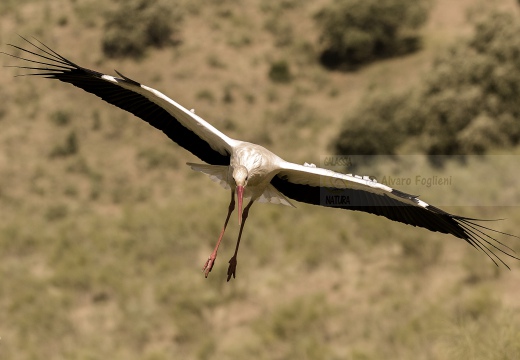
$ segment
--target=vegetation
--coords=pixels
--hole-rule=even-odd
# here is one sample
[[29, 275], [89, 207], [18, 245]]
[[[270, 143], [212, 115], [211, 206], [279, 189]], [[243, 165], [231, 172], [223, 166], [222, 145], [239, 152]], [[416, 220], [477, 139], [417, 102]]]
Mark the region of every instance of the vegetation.
[[[342, 154], [394, 154], [404, 147], [409, 151], [425, 153], [431, 155], [482, 154], [496, 147], [516, 145], [520, 140], [520, 123], [516, 120], [520, 115], [520, 106], [517, 100], [520, 96], [520, 67], [516, 58], [520, 51], [520, 42], [516, 35], [520, 30], [520, 18], [512, 13], [494, 12], [476, 21], [474, 34], [469, 40], [461, 40], [435, 59], [430, 73], [416, 89], [403, 94], [386, 94], [375, 96], [363, 102], [345, 121], [345, 126], [335, 144], [336, 151]], [[396, 134], [390, 138], [380, 138], [383, 133]]]
[[[202, 174], [191, 171], [184, 163], [200, 161], [144, 122], [72, 86], [40, 78], [15, 76], [29, 71], [5, 68], [0, 73], [0, 226], [0, 359], [112, 359], [116, 360], [209, 359], [497, 359], [520, 359], [520, 306], [518, 302], [519, 262], [507, 261], [513, 270], [495, 267], [490, 260], [461, 240], [360, 213], [320, 208], [296, 203], [297, 209], [263, 204], [254, 204], [245, 228], [238, 260], [237, 278], [226, 284], [226, 270], [238, 232], [237, 215], [233, 213], [214, 268], [207, 280], [200, 271], [221, 230], [230, 195]], [[393, 95], [385, 105], [385, 91], [421, 86], [435, 56], [469, 28], [463, 20], [469, 1], [433, 3], [431, 18], [423, 29], [424, 47], [420, 52], [388, 61], [377, 62], [356, 72], [330, 72], [316, 62], [316, 28], [312, 13], [328, 4], [329, 0], [235, 1], [179, 1], [173, 11], [183, 13], [182, 40], [177, 46], [145, 47], [144, 57], [113, 59], [103, 52], [106, 15], [119, 6], [98, 0], [0, 1], [0, 51], [20, 53], [4, 44], [25, 45], [15, 34], [32, 35], [80, 65], [114, 75], [112, 68], [159, 90], [195, 112], [232, 137], [264, 144], [287, 160], [324, 165], [331, 151], [326, 148], [342, 124], [345, 113], [362, 103], [370, 117], [370, 104], [380, 104], [387, 112], [408, 119], [396, 104], [416, 95]], [[432, 168], [424, 156], [411, 156], [402, 161], [358, 165], [359, 175], [421, 177], [454, 177], [451, 186], [393, 185], [453, 212], [470, 217], [508, 219], [484, 224], [518, 236], [520, 185], [515, 166], [520, 147], [492, 148], [497, 156], [469, 157], [464, 165], [449, 160], [443, 169]], [[272, 63], [285, 58], [291, 73], [290, 83], [273, 82], [268, 76]], [[520, 253], [520, 241], [499, 235], [499, 239]], [[518, 5], [512, 0], [496, 0], [496, 5], [516, 11]], [[0, 55], [0, 65], [18, 65], [21, 61]], [[384, 129], [379, 131], [377, 143], [393, 142]], [[397, 155], [410, 140], [405, 137], [395, 149]], [[239, 47], [233, 39], [250, 39]], [[285, 40], [284, 29], [293, 29]]]
[[369, 0], [334, 0], [318, 12], [315, 18], [321, 30], [320, 41], [323, 49], [321, 60], [324, 65], [334, 68], [354, 68], [377, 59], [406, 54], [419, 50], [421, 42], [417, 29], [427, 20], [428, 0], [415, 1], [411, 0], [391, 0], [387, 1]]
[[406, 119], [407, 114], [403, 113], [403, 109], [407, 104], [409, 94], [400, 94], [396, 95], [372, 95], [364, 99], [360, 103], [356, 110], [346, 119], [344, 129], [339, 135], [335, 144], [337, 154], [362, 155], [395, 155], [398, 146], [405, 140], [410, 138], [413, 123], [408, 124], [400, 119]]
[[178, 4], [157, 0], [133, 0], [131, 1], [119, 1], [117, 8], [107, 13], [104, 27], [103, 50], [104, 54], [109, 57], [142, 57], [147, 48], [152, 47], [162, 47], [174, 42], [174, 36], [178, 36], [182, 16], [178, 9]]
[[286, 83], [290, 82], [292, 77], [290, 71], [289, 65], [286, 61], [282, 60], [283, 61], [279, 61], [272, 63], [269, 72], [269, 78], [274, 82], [282, 83]]
[[56, 145], [53, 149], [50, 154], [51, 157], [57, 157], [68, 156], [76, 154], [78, 151], [78, 142], [76, 134], [73, 130], [72, 132], [70, 132], [66, 139], [64, 144], [58, 145]]

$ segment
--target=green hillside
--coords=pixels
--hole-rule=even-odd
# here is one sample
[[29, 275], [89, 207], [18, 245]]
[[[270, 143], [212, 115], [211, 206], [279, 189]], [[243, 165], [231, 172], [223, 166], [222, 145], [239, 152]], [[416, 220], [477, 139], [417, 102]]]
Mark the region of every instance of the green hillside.
[[[254, 204], [242, 238], [236, 278], [226, 283], [227, 262], [233, 253], [238, 227], [234, 213], [212, 272], [206, 280], [201, 270], [217, 239], [226, 213], [230, 195], [204, 175], [192, 171], [184, 163], [200, 161], [148, 124], [72, 86], [55, 81], [17, 76], [27, 71], [6, 67], [0, 71], [0, 350], [0, 359], [295, 359], [520, 359], [520, 262], [507, 258], [512, 271], [496, 267], [487, 257], [459, 239], [396, 223], [372, 215], [298, 204], [296, 209], [274, 205]], [[426, 24], [421, 29], [422, 49], [410, 55], [375, 61], [352, 72], [326, 70], [319, 62], [319, 33], [314, 15], [330, 2], [325, 0], [237, 1], [158, 1], [158, 6], [167, 6], [175, 17], [173, 40], [133, 57], [107, 57], [103, 51], [106, 21], [125, 1], [108, 3], [100, 0], [3, 0], [0, 4], [0, 51], [20, 55], [7, 44], [26, 46], [17, 34], [36, 38], [80, 65], [113, 75], [113, 69], [161, 91], [232, 137], [259, 143], [290, 161], [320, 164], [334, 153], [331, 145], [342, 128], [345, 117], [371, 94], [394, 93], [420, 84], [427, 75], [434, 58], [457, 41], [473, 33], [466, 13], [491, 6], [518, 15], [517, 1], [433, 0]], [[465, 163], [450, 161], [436, 169], [422, 155], [411, 155], [398, 162], [358, 164], [357, 173], [383, 178], [405, 178], [398, 187], [444, 209], [468, 217], [505, 220], [486, 224], [500, 231], [520, 235], [520, 182], [517, 175], [519, 147], [491, 150], [492, 156], [470, 156]], [[452, 183], [442, 186], [417, 183], [416, 178], [451, 177]], [[497, 238], [520, 253], [520, 240], [501, 235]], [[0, 54], [0, 65], [20, 65], [20, 61]]]

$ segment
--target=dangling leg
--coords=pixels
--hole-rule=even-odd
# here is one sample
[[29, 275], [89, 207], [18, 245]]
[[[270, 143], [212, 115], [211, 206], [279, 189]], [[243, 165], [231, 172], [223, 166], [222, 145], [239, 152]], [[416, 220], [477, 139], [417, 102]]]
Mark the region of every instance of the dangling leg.
[[230, 260], [229, 263], [230, 264], [228, 268], [227, 275], [227, 281], [229, 281], [231, 277], [235, 278], [235, 275], [237, 263], [237, 255], [244, 225], [248, 216], [248, 212], [254, 201], [252, 198], [251, 200], [245, 208], [244, 208], [242, 216], [242, 222], [240, 228], [238, 237], [234, 254]]
[[207, 278], [210, 271], [211, 273], [211, 271], [214, 264], [217, 256], [217, 252], [225, 231], [229, 220], [232, 213], [235, 207], [234, 191], [231, 191], [231, 200], [229, 206], [228, 212], [224, 225], [217, 242], [216, 246], [214, 250], [209, 257], [204, 266], [202, 270], [203, 271], [205, 272], [205, 277]]

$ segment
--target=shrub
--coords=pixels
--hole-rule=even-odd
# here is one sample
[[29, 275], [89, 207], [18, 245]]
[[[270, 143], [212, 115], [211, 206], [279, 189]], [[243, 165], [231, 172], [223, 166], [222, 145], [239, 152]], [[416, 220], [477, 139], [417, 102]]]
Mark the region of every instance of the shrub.
[[292, 77], [291, 75], [289, 66], [287, 62], [283, 60], [273, 63], [270, 67], [269, 74], [268, 74], [271, 81], [281, 83], [287, 83], [291, 81]]
[[57, 205], [53, 205], [49, 206], [49, 207], [45, 213], [45, 219], [48, 221], [52, 221], [59, 220], [66, 217], [68, 214], [69, 210], [67, 206], [63, 204], [55, 204]]
[[491, 147], [518, 143], [520, 139], [520, 124], [514, 120], [520, 116], [520, 104], [517, 100], [520, 96], [520, 65], [517, 60], [520, 53], [520, 39], [516, 36], [520, 31], [520, 20], [511, 14], [495, 13], [476, 22], [475, 35], [469, 41], [460, 43], [435, 61], [431, 74], [426, 81], [422, 94], [423, 107], [421, 115], [424, 125], [425, 149], [428, 154], [453, 154], [473, 152], [483, 153]]
[[420, 47], [420, 40], [417, 30], [427, 19], [428, 5], [428, 0], [335, 0], [316, 14], [315, 18], [321, 30], [320, 41], [322, 48], [321, 62], [328, 67], [350, 69], [379, 58], [401, 55], [415, 51]]
[[168, 2], [159, 0], [133, 0], [131, 1], [120, 1], [118, 7], [113, 11], [107, 13], [105, 21], [105, 28], [102, 46], [104, 54], [109, 57], [123, 57], [128, 56], [137, 58], [143, 56], [145, 51], [149, 47], [161, 47], [175, 43], [174, 35], [175, 37], [179, 30], [179, 23], [182, 18], [181, 14], [176, 10], [178, 6], [170, 5]]
[[335, 143], [336, 151], [343, 154], [390, 154], [402, 146], [414, 151], [422, 151], [429, 155], [449, 155], [473, 153], [481, 154], [493, 147], [513, 145], [520, 143], [520, 101], [520, 64], [517, 60], [520, 55], [520, 39], [517, 35], [520, 31], [520, 20], [512, 14], [493, 13], [475, 24], [475, 35], [470, 39], [458, 43], [435, 60], [432, 69], [421, 85], [407, 95], [394, 95], [367, 100], [345, 119], [346, 126]]
[[71, 119], [70, 113], [67, 111], [61, 110], [57, 110], [50, 115], [50, 118], [53, 123], [58, 126], [65, 126], [69, 124]]
[[57, 145], [51, 150], [50, 156], [51, 158], [58, 157], [65, 157], [77, 154], [79, 150], [78, 140], [75, 132], [71, 131], [67, 137], [64, 143], [65, 144]]
[[345, 124], [335, 144], [335, 150], [337, 154], [348, 155], [391, 155], [395, 154], [397, 148], [402, 142], [407, 131], [403, 122], [394, 121], [396, 118], [400, 118], [403, 105], [407, 100], [407, 95], [376, 95], [363, 99], [357, 109], [349, 116], [345, 120]]

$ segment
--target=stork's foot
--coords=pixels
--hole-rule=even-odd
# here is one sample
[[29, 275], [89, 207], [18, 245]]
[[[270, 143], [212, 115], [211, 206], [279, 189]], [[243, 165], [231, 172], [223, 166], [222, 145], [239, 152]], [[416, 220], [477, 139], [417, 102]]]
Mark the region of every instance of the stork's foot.
[[205, 274], [206, 279], [207, 278], [212, 269], [216, 259], [217, 254], [216, 253], [212, 253], [208, 258], [202, 270]]
[[232, 275], [234, 279], [235, 278], [237, 262], [236, 255], [229, 260], [229, 265], [227, 273], [227, 280], [228, 282], [231, 278]]

